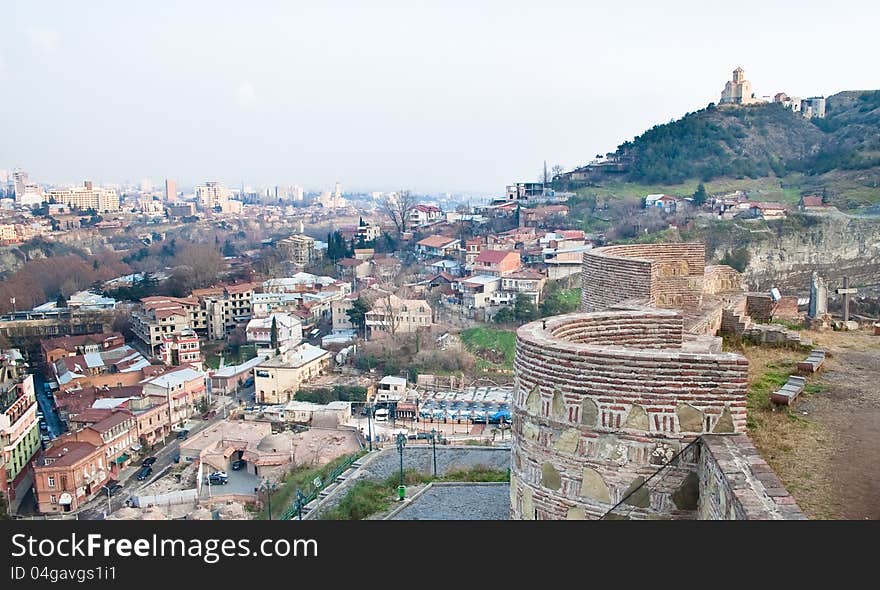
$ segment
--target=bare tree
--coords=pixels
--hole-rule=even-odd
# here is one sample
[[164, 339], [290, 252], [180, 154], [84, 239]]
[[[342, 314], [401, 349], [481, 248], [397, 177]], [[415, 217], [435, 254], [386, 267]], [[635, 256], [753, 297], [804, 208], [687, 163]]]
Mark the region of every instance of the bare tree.
[[409, 215], [417, 203], [417, 198], [408, 191], [400, 191], [397, 193], [389, 196], [383, 199], [380, 203], [380, 210], [388, 216], [394, 224], [398, 232], [403, 234], [406, 230]]

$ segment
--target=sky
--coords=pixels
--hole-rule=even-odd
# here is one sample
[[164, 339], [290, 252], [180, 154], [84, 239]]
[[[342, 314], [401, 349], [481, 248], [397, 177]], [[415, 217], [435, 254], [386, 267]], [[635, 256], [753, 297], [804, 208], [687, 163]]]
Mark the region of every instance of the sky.
[[757, 94], [828, 95], [847, 89], [880, 89], [876, 41], [880, 2], [773, 2], [745, 0], [734, 2], [630, 0], [625, 2], [559, 1], [311, 1], [63, 2], [6, 0], [0, 22], [0, 169], [24, 168], [37, 182], [78, 183], [85, 179], [106, 183], [173, 178], [183, 187], [215, 179], [232, 186], [302, 185], [308, 190], [329, 189], [338, 180], [346, 191], [410, 190], [497, 195], [512, 181], [536, 181], [544, 164], [576, 167], [650, 128], [716, 102], [734, 67], [743, 67]]

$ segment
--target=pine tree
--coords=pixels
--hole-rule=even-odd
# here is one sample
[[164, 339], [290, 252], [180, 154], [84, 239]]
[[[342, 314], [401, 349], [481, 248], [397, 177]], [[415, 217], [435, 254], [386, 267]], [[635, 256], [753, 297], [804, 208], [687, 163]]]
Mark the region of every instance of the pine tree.
[[270, 331], [270, 346], [277, 351], [279, 348], [279, 342], [277, 322], [276, 316], [272, 315], [272, 321]]

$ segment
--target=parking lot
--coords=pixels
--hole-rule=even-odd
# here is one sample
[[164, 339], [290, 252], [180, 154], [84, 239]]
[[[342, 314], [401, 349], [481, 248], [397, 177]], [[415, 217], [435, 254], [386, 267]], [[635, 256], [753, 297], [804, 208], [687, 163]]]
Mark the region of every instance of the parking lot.
[[[232, 471], [231, 468], [225, 470], [228, 476], [228, 483], [220, 485], [203, 482], [201, 493], [201, 498], [224, 494], [251, 495], [255, 495], [255, 489], [261, 485], [262, 479], [258, 476], [252, 474], [243, 469], [238, 471]], [[205, 479], [211, 471], [206, 468]]]

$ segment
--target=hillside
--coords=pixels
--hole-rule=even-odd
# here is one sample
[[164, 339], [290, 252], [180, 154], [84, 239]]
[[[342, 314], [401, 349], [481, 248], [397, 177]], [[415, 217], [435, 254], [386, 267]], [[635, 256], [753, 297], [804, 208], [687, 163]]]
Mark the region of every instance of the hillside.
[[880, 203], [880, 91], [845, 91], [827, 98], [826, 118], [808, 120], [778, 104], [766, 104], [743, 107], [718, 107], [713, 105], [669, 123], [655, 126], [635, 138], [620, 145], [614, 155], [614, 159], [625, 164], [625, 171], [614, 169], [614, 174], [604, 172], [602, 167], [580, 169], [590, 181], [573, 182], [573, 175], [563, 175], [556, 181], [559, 188], [571, 188], [628, 184], [663, 186], [690, 184], [700, 181], [735, 186], [739, 180], [750, 186], [749, 180], [773, 179], [760, 185], [776, 185], [782, 193], [824, 192], [832, 203], [843, 209], [853, 209]]

